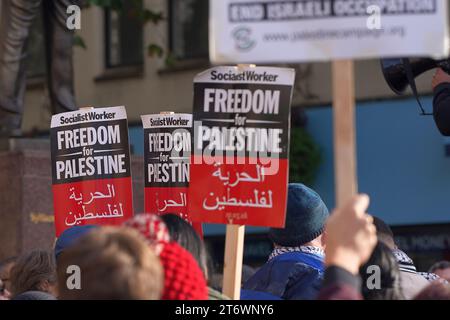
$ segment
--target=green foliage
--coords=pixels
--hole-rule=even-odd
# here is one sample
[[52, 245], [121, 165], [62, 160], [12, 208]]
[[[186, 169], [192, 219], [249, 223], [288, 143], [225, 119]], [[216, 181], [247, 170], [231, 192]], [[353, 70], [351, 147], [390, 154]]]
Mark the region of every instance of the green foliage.
[[163, 56], [164, 52], [162, 48], [159, 45], [155, 44], [151, 44], [147, 46], [147, 51], [150, 57], [154, 57], [156, 56], [160, 58]]
[[123, 7], [123, 1], [125, 0], [87, 0], [86, 2], [88, 6], [93, 5], [99, 6], [104, 8], [108, 8], [114, 10], [121, 10]]
[[162, 12], [157, 12], [147, 9], [144, 8], [139, 11], [139, 17], [143, 23], [151, 22], [152, 23], [155, 25], [159, 23], [160, 21], [164, 20], [164, 17]]
[[83, 39], [83, 38], [78, 35], [75, 35], [73, 39], [73, 46], [82, 47], [80, 48], [86, 49], [87, 47]]
[[289, 166], [289, 182], [300, 182], [310, 186], [314, 183], [317, 172], [321, 162], [321, 153], [319, 147], [309, 133], [303, 127], [291, 127]]
[[168, 67], [173, 67], [175, 64], [177, 60], [173, 53], [169, 52], [167, 52], [165, 59], [165, 65]]

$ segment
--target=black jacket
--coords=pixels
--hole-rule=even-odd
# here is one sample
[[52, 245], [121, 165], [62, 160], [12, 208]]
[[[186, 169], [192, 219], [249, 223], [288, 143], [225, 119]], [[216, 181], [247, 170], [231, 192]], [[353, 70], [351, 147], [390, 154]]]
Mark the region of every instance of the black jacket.
[[442, 83], [436, 87], [434, 91], [433, 108], [433, 114], [435, 122], [438, 128], [442, 135], [446, 136], [450, 136], [450, 83]]

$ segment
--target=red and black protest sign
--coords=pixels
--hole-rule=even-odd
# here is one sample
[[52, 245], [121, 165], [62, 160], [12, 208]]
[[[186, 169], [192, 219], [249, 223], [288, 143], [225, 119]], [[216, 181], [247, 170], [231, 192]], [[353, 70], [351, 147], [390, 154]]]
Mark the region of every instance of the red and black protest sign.
[[210, 69], [198, 75], [194, 81], [194, 128], [193, 151], [191, 162], [191, 187], [189, 191], [189, 211], [193, 220], [202, 222], [245, 225], [280, 227], [284, 227], [287, 196], [290, 116], [290, 107], [295, 74], [292, 68], [250, 67], [219, 67]]
[[53, 116], [51, 123], [51, 148], [54, 207], [56, 236], [60, 235], [64, 230], [72, 226], [89, 224], [110, 225], [119, 225], [133, 215], [132, 194], [132, 188], [127, 119], [125, 107], [112, 107], [110, 108], [87, 108], [72, 112], [62, 113]]
[[[165, 114], [147, 115], [141, 116], [144, 129], [145, 196], [145, 211], [150, 213], [165, 214], [177, 214], [187, 221], [191, 223], [188, 210], [188, 192], [190, 176], [191, 139], [192, 121], [192, 114], [172, 114]], [[201, 223], [193, 223], [195, 229], [202, 237], [202, 228]]]

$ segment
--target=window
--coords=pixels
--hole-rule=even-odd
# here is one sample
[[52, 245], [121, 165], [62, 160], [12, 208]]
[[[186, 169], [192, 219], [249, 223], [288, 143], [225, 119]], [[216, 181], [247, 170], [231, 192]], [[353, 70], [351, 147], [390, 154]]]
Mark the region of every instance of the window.
[[191, 59], [208, 58], [208, 25], [209, 7], [208, 0], [169, 0], [170, 28], [169, 32], [170, 36], [170, 49], [175, 58], [180, 60]]
[[[105, 9], [105, 52], [106, 68], [143, 65], [143, 26], [138, 16], [138, 12], [134, 6], [136, 1], [123, 1], [123, 9], [119, 11]], [[142, 7], [142, 0], [140, 4]]]

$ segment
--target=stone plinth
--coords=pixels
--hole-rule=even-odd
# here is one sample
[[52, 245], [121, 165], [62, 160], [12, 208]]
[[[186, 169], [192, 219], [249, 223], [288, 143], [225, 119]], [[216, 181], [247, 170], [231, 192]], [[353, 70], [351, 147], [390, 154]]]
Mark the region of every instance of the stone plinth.
[[[10, 256], [15, 255], [34, 249], [52, 249], [55, 239], [55, 233], [54, 226], [51, 165], [49, 140], [45, 139], [10, 139], [0, 141], [0, 260]], [[144, 181], [143, 172], [143, 157], [132, 156], [131, 162], [133, 181], [134, 207], [137, 213], [143, 212]]]

